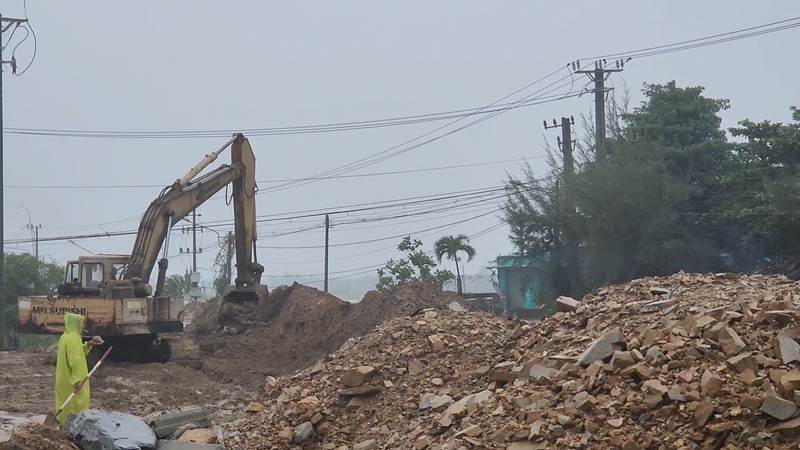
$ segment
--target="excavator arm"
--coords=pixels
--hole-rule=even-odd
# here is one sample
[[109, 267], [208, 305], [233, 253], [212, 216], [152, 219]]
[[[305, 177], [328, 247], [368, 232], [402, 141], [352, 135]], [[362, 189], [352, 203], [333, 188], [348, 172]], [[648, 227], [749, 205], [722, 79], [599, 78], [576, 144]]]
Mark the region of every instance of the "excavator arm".
[[[255, 261], [256, 221], [255, 193], [257, 189], [255, 177], [255, 157], [248, 140], [241, 134], [237, 134], [217, 151], [208, 155], [186, 175], [163, 190], [143, 214], [128, 266], [123, 275], [123, 279], [140, 279], [147, 284], [158, 259], [158, 253], [163, 249], [165, 254], [158, 263], [159, 269], [155, 292], [155, 296], [162, 296], [168, 263], [169, 233], [171, 228], [210, 198], [229, 184], [233, 183], [233, 195], [237, 273], [236, 282], [237, 288], [259, 284], [263, 267]], [[195, 178], [200, 172], [218, 157], [229, 145], [231, 149], [231, 164], [222, 166], [202, 176]]]

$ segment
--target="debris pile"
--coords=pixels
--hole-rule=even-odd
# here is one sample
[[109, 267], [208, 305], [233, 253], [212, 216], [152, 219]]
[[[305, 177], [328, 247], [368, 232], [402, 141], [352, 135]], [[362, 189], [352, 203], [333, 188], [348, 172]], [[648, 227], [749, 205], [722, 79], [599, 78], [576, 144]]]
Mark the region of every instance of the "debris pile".
[[422, 283], [407, 283], [385, 292], [370, 291], [360, 303], [350, 303], [310, 287], [295, 283], [291, 286], [281, 286], [273, 290], [267, 302], [257, 305], [253, 303], [222, 303], [220, 298], [213, 299], [200, 306], [188, 328], [189, 333], [198, 346], [203, 357], [203, 372], [217, 382], [236, 384], [260, 393], [265, 376], [279, 376], [305, 368], [338, 349], [351, 338], [368, 333], [387, 319], [410, 314], [419, 308], [445, 305], [459, 298], [454, 293], [444, 292], [435, 286]]
[[79, 448], [68, 439], [66, 434], [62, 431], [50, 429], [41, 424], [35, 423], [27, 423], [14, 428], [10, 441], [0, 442], [0, 450], [79, 450]]
[[229, 427], [225, 442], [228, 449], [274, 448], [309, 448], [361, 450], [385, 448], [426, 449], [495, 448], [513, 450], [560, 449], [691, 449], [796, 448], [800, 431], [800, 329], [797, 325], [800, 286], [783, 277], [681, 274], [665, 278], [647, 278], [598, 290], [578, 302], [564, 297], [558, 301], [558, 313], [532, 326], [461, 308], [426, 309], [413, 316], [394, 319], [312, 367], [287, 378], [267, 378], [263, 398], [248, 405], [247, 416]]

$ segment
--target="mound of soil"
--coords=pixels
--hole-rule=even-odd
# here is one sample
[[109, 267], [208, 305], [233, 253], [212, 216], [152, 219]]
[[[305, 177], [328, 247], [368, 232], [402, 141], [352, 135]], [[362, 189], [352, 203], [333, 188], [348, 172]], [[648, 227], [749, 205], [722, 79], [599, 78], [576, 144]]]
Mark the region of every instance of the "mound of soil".
[[203, 371], [209, 378], [222, 383], [232, 383], [254, 391], [263, 389], [265, 377], [285, 375], [307, 367], [338, 349], [350, 338], [367, 334], [387, 319], [408, 315], [424, 307], [442, 307], [459, 299], [456, 295], [424, 283], [410, 283], [399, 286], [387, 292], [369, 292], [360, 303], [353, 304], [310, 287], [295, 283], [290, 286], [281, 286], [272, 291], [268, 300], [257, 306], [252, 304], [221, 303], [221, 298], [215, 298], [199, 308], [187, 330], [197, 344], [203, 357]]
[[199, 309], [195, 318], [187, 330], [198, 345], [203, 359], [203, 372], [217, 382], [237, 384], [255, 390], [262, 389], [266, 375], [280, 375], [306, 367], [328, 353], [331, 346], [329, 337], [338, 335], [343, 322], [352, 307], [349, 303], [315, 289], [295, 283], [291, 286], [280, 286], [271, 293], [268, 302], [262, 303], [260, 310], [253, 304], [221, 303], [221, 298], [215, 298]]
[[353, 309], [342, 326], [343, 334], [336, 341], [334, 350], [340, 346], [349, 338], [368, 334], [384, 322], [393, 318], [409, 316], [421, 309], [428, 308], [444, 308], [452, 302], [464, 303], [456, 293], [441, 290], [437, 286], [425, 283], [406, 283], [397, 286], [387, 292], [371, 291], [367, 293], [361, 302], [353, 305]]
[[40, 424], [35, 424], [25, 424], [15, 428], [11, 440], [0, 443], [0, 450], [80, 450], [77, 446], [67, 439], [66, 434], [61, 431], [50, 429]]

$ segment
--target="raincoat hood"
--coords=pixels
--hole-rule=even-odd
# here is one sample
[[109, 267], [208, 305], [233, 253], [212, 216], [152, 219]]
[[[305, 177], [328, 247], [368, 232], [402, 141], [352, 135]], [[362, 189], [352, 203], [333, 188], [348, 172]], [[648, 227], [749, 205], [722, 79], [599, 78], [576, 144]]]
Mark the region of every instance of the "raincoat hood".
[[65, 313], [65, 328], [66, 332], [75, 333], [79, 335], [82, 333], [84, 320], [82, 316], [80, 315], [69, 313]]

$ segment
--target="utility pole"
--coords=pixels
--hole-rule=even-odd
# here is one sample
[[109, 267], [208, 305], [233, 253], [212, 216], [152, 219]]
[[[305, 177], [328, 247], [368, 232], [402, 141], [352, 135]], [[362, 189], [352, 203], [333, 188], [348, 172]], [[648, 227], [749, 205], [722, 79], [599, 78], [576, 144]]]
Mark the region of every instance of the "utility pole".
[[596, 131], [596, 162], [604, 162], [606, 159], [606, 153], [603, 147], [606, 135], [605, 102], [605, 93], [611, 89], [605, 87], [605, 82], [609, 77], [611, 73], [623, 71], [625, 62], [629, 61], [631, 57], [626, 60], [615, 60], [615, 68], [608, 68], [609, 65], [605, 59], [596, 61], [594, 69], [590, 69], [580, 70], [580, 61], [573, 62], [573, 72], [579, 74], [585, 74], [594, 82]]
[[34, 254], [35, 258], [39, 259], [39, 229], [41, 228], [41, 224], [35, 226], [30, 223], [25, 226], [32, 231], [33, 237], [33, 246]]
[[193, 273], [197, 272], [197, 253], [196, 234], [197, 224], [196, 220], [197, 216], [196, 214], [196, 210], [193, 210], [192, 213], [192, 271]]
[[227, 252], [226, 256], [227, 258], [226, 265], [227, 273], [228, 277], [227, 284], [230, 284], [230, 280], [232, 276], [232, 265], [233, 253], [234, 239], [233, 232], [229, 231], [227, 238]]
[[562, 116], [560, 125], [554, 118], [552, 125], [548, 125], [546, 121], [543, 121], [544, 129], [549, 129], [561, 127], [562, 131], [562, 138], [557, 138], [557, 142], [563, 154], [564, 176], [565, 178], [574, 173], [574, 166], [573, 149], [571, 135], [571, 126], [574, 125], [574, 117], [570, 116], [569, 118]]
[[[15, 61], [7, 61], [3, 60], [2, 50], [4, 43], [1, 36], [14, 24], [18, 26], [23, 23], [27, 23], [28, 19], [19, 19], [3, 17], [0, 13], [0, 55], [0, 241], [4, 242], [4, 192], [3, 187], [4, 183], [3, 176], [4, 169], [3, 164], [4, 155], [3, 148], [3, 137], [4, 125], [3, 121], [2, 72], [3, 66], [8, 63], [15, 67]], [[3, 251], [3, 256], [0, 260], [0, 351], [6, 350], [5, 333], [5, 307], [4, 284], [4, 261], [5, 251]]]
[[329, 216], [330, 215], [326, 214], [324, 224], [325, 222], [325, 227], [324, 260], [324, 292], [328, 294], [329, 268], [329, 237], [330, 221]]

